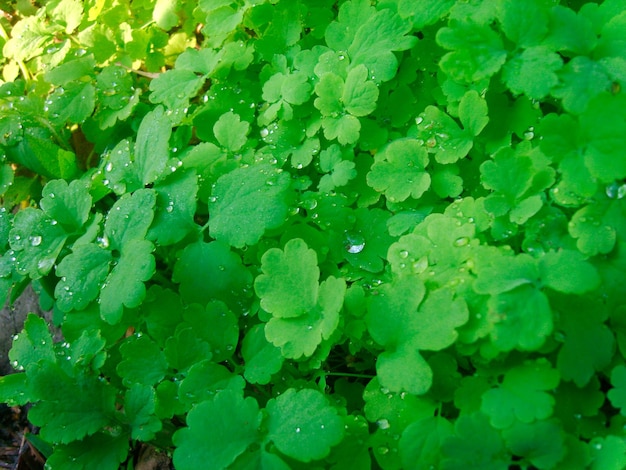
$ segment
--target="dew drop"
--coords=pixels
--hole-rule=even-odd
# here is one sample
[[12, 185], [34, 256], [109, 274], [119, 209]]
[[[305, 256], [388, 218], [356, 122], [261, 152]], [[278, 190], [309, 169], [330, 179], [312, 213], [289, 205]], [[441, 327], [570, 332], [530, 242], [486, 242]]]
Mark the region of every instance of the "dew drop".
[[399, 252], [399, 254], [400, 258], [405, 259], [408, 257], [409, 253], [407, 250], [403, 250]]
[[415, 120], [416, 125], [420, 125], [424, 120], [424, 118], [422, 116], [418, 116]]
[[419, 274], [425, 271], [428, 267], [428, 260], [427, 256], [423, 256], [423, 257], [416, 261], [412, 263], [412, 269], [415, 274]]
[[96, 241], [97, 241], [98, 246], [105, 249], [109, 247], [109, 240], [107, 236], [105, 235], [101, 237], [98, 237]]
[[527, 131], [523, 133], [524, 139], [529, 141], [533, 139], [535, 135], [534, 132], [534, 127], [530, 126]]
[[606, 187], [606, 195], [611, 199], [623, 199], [626, 194], [626, 184], [619, 184], [617, 181]]
[[269, 130], [267, 128], [263, 128], [260, 132], [260, 136], [263, 138], [267, 137], [269, 134]]
[[382, 455], [384, 455], [388, 453], [389, 452], [389, 448], [385, 446], [379, 446], [377, 449], [378, 453]]
[[455, 240], [454, 245], [457, 247], [467, 246], [470, 240], [468, 237], [460, 237]]
[[173, 201], [169, 201], [171, 202], [165, 207], [166, 212], [171, 213], [173, 212], [174, 208], [174, 203]]
[[384, 430], [390, 428], [390, 424], [388, 420], [383, 418], [383, 419], [378, 420], [376, 423], [380, 429]]
[[353, 254], [357, 254], [362, 252], [365, 247], [365, 240], [362, 236], [358, 235], [347, 235], [346, 237], [345, 248], [348, 253]]
[[112, 162], [108, 162], [105, 168], [106, 173], [107, 172], [111, 172], [113, 168], [113, 164]]
[[40, 236], [31, 236], [30, 239], [30, 244], [35, 247], [41, 245], [42, 241], [42, 237]]
[[295, 430], [296, 433], [300, 433], [301, 432], [301, 428], [299, 427], [298, 426]]

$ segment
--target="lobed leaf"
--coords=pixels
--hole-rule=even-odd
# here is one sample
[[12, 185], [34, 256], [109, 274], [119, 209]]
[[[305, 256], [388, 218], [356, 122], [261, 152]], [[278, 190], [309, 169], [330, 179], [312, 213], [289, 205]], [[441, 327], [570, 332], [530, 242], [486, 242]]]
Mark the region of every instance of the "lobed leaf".
[[291, 388], [278, 397], [270, 400], [267, 404], [266, 409], [268, 416], [266, 424], [268, 432], [266, 438], [274, 443], [280, 452], [301, 462], [308, 462], [326, 457], [329, 453], [331, 447], [339, 443], [344, 436], [343, 420], [338, 416], [336, 409], [331, 406], [325, 396], [318, 391], [311, 389], [296, 390]]
[[256, 401], [250, 397], [244, 399], [240, 392], [225, 390], [215, 395], [213, 399], [200, 403], [187, 414], [187, 427], [180, 429], [174, 433], [173, 442], [176, 447], [173, 458], [175, 467], [180, 470], [201, 468], [209, 461], [214, 469], [221, 469], [226, 468], [233, 463], [238, 456], [245, 452], [249, 445], [257, 441], [259, 434], [259, 426], [261, 422], [261, 415]]

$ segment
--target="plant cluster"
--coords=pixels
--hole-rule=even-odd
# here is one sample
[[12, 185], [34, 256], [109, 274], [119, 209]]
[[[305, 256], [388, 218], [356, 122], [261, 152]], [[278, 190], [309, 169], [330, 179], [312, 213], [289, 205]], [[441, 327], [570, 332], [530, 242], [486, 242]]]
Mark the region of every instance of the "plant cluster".
[[132, 468], [131, 450], [141, 442], [171, 452], [176, 469], [276, 469], [299, 468], [370, 469], [622, 469], [626, 464], [626, 154], [626, 1], [481, 0], [156, 0], [51, 0], [39, 9], [20, 1], [1, 19], [3, 84], [0, 88], [0, 189], [4, 206], [0, 215], [0, 297], [14, 299], [31, 283], [64, 336], [55, 342], [45, 321], [32, 314], [15, 340], [9, 357], [18, 373], [0, 378], [0, 400], [14, 405], [32, 403], [28, 419], [42, 429], [36, 439], [51, 469]]

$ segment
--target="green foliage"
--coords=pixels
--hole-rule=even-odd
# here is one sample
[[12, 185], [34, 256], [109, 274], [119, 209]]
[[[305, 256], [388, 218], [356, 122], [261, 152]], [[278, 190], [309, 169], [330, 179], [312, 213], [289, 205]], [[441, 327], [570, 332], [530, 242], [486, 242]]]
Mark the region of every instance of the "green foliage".
[[8, 355], [16, 373], [0, 379], [0, 402], [30, 406], [29, 419], [41, 429], [37, 440], [51, 449], [46, 466], [53, 469], [135, 469], [134, 455], [147, 444], [169, 454], [177, 468], [486, 469], [623, 469], [626, 396], [624, 273], [626, 269], [626, 90], [624, 2], [410, 0], [64, 1], [8, 3], [0, 20], [0, 246], [0, 299], [14, 302], [30, 282], [51, 309], [62, 337], [53, 337], [45, 321], [31, 314]]

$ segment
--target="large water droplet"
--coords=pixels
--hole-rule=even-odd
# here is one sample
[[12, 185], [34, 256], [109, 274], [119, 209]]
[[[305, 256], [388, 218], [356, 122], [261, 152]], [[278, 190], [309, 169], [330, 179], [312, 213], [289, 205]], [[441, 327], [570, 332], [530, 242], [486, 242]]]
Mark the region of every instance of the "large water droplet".
[[386, 430], [384, 429], [389, 429], [390, 425], [389, 421], [388, 420], [383, 418], [384, 419], [379, 419], [377, 422], [378, 427], [381, 429]]
[[615, 199], [623, 199], [626, 194], [626, 184], [622, 184], [615, 182], [606, 187], [606, 194], [608, 198]]
[[467, 237], [460, 237], [455, 240], [454, 244], [456, 247], [460, 247], [465, 246], [470, 242], [470, 239]]
[[36, 247], [37, 246], [41, 245], [42, 241], [42, 237], [40, 236], [32, 236], [31, 235], [30, 240], [31, 245]]
[[348, 253], [353, 254], [357, 254], [363, 251], [365, 244], [365, 239], [359, 234], [352, 234], [348, 233], [346, 235], [345, 248]]

